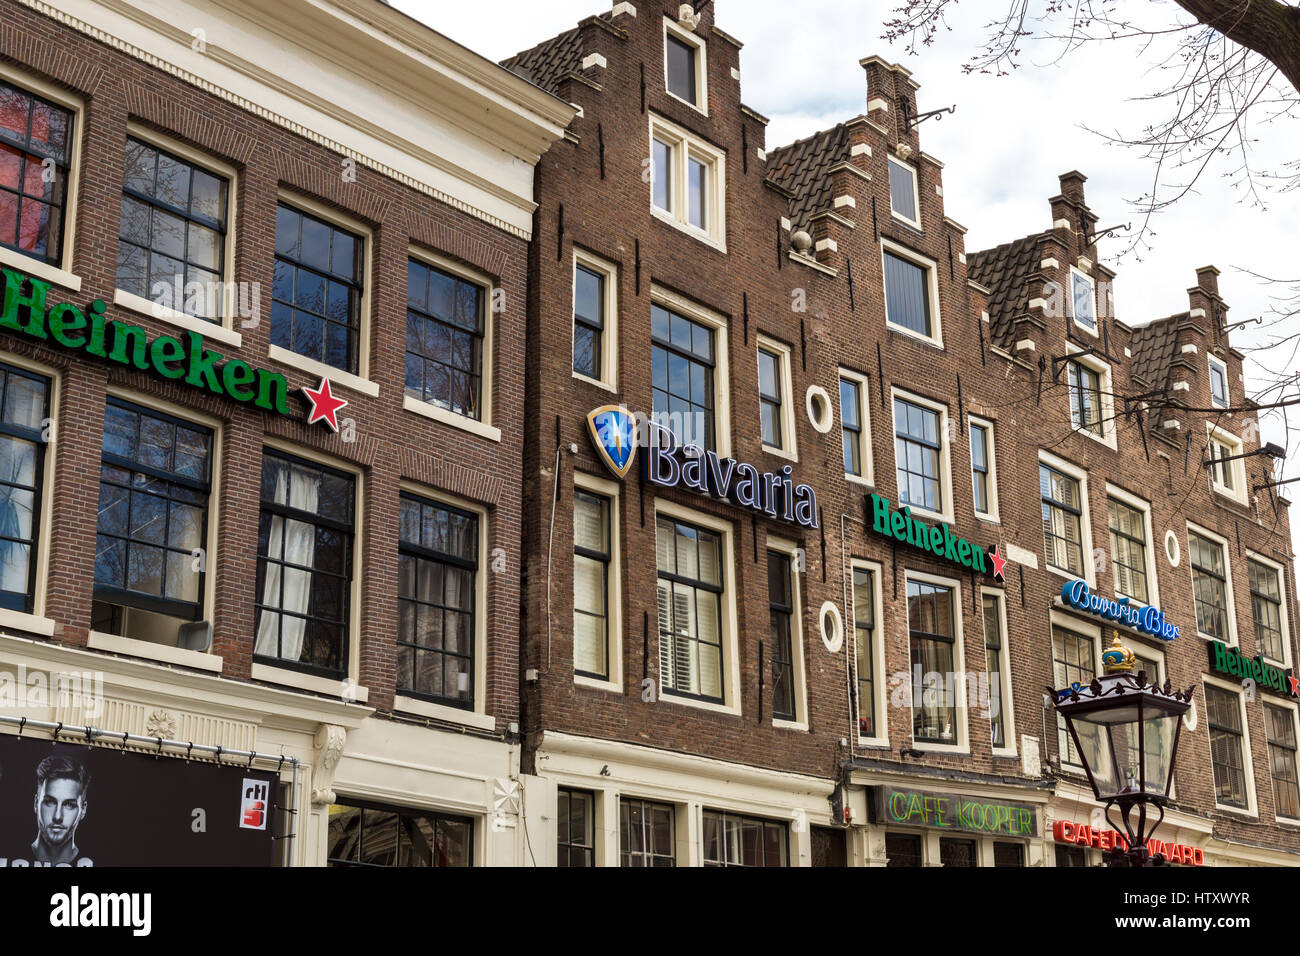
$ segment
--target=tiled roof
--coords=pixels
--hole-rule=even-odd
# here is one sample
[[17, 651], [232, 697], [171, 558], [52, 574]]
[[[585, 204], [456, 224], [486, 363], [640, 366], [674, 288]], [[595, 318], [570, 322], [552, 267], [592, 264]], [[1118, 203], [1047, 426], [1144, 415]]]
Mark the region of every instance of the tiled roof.
[[500, 62], [502, 66], [553, 94], [557, 92], [562, 79], [569, 74], [581, 72], [582, 50], [580, 31], [577, 27]]
[[1009, 349], [1014, 345], [1014, 318], [1027, 312], [1030, 290], [1026, 278], [1040, 269], [1039, 257], [1042, 234], [1036, 234], [986, 250], [967, 254], [967, 269], [969, 278], [990, 290], [989, 307], [991, 340], [998, 346]]
[[1186, 312], [1133, 328], [1129, 347], [1132, 354], [1132, 374], [1144, 380], [1153, 389], [1163, 391], [1168, 390], [1170, 369], [1176, 354], [1179, 325], [1189, 317]]
[[850, 159], [849, 133], [846, 126], [840, 125], [789, 145], [769, 151], [767, 155], [768, 178], [793, 194], [789, 219], [794, 230], [805, 229], [811, 233], [810, 220], [813, 215], [833, 208], [833, 183], [828, 171], [831, 167]]

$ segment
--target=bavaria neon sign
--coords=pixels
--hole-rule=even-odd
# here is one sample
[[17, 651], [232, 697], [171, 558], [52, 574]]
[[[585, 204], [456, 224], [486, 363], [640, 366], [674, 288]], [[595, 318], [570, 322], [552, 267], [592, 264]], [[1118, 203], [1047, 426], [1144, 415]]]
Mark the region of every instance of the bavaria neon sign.
[[1129, 598], [1110, 599], [1094, 593], [1085, 580], [1077, 579], [1064, 584], [1061, 593], [1061, 600], [1068, 606], [1108, 621], [1119, 623], [1138, 631], [1166, 641], [1171, 641], [1179, 637], [1180, 627], [1169, 623], [1162, 612], [1154, 606], [1129, 604]]

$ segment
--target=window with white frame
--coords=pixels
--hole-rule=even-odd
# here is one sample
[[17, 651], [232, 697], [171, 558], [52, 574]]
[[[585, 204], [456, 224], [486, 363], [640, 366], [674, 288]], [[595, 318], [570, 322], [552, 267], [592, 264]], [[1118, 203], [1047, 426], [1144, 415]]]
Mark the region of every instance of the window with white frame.
[[[1097, 676], [1096, 661], [1096, 642], [1094, 637], [1088, 636], [1071, 629], [1055, 626], [1052, 631], [1053, 671], [1055, 688], [1067, 688], [1076, 683], [1086, 686]], [[1063, 717], [1057, 712], [1058, 755], [1062, 763], [1080, 765], [1079, 753]], [[1077, 732], [1084, 738], [1081, 742], [1090, 753], [1096, 726], [1080, 721], [1074, 725]]]
[[770, 624], [768, 653], [771, 661], [772, 713], [776, 720], [795, 722], [805, 719], [805, 703], [801, 605], [798, 576], [794, 559], [795, 545], [769, 538], [767, 554], [769, 619]]
[[1040, 459], [1039, 467], [1041, 506], [1046, 560], [1048, 567], [1075, 577], [1085, 576], [1087, 513], [1086, 490], [1083, 478], [1072, 469], [1067, 469], [1061, 464]]
[[894, 425], [898, 496], [900, 503], [941, 516], [950, 513], [949, 446], [945, 440], [946, 424], [946, 408], [904, 393], [894, 392]]
[[792, 388], [789, 347], [760, 335], [758, 342], [758, 373], [761, 440], [767, 449], [792, 457], [796, 452], [794, 404], [792, 400]]
[[874, 568], [854, 565], [852, 572], [852, 594], [855, 631], [855, 647], [857, 686], [857, 710], [860, 738], [877, 738], [884, 734], [879, 722], [880, 705], [876, 671], [880, 655], [876, 646], [878, 634], [877, 621], [877, 576]]
[[1079, 360], [1071, 360], [1067, 366], [1071, 427], [1104, 439], [1110, 430], [1108, 426], [1104, 397], [1109, 388], [1108, 374], [1099, 368]]
[[1226, 644], [1234, 644], [1229, 568], [1225, 541], [1189, 528], [1188, 534], [1189, 554], [1197, 628], [1202, 637], [1220, 641]]
[[484, 424], [490, 420], [491, 366], [490, 310], [487, 305], [491, 297], [490, 282], [456, 267], [454, 263], [414, 252], [408, 257], [407, 322], [405, 365], [405, 391], [411, 399]]
[[725, 318], [666, 289], [655, 287], [651, 307], [651, 336], [652, 410], [655, 423], [671, 431], [679, 444], [694, 444], [725, 457], [730, 449], [728, 371], [728, 344]]
[[76, 131], [79, 110], [63, 96], [51, 96], [55, 91], [43, 84], [13, 83], [6, 77], [0, 79], [0, 146], [6, 171], [0, 179], [0, 245], [58, 269], [70, 260], [67, 238], [73, 227], [70, 204], [75, 159]]
[[1239, 439], [1225, 431], [1216, 427], [1211, 423], [1207, 423], [1207, 449], [1213, 490], [1239, 502], [1246, 501], [1246, 486], [1245, 459], [1240, 457], [1244, 447]]
[[574, 257], [573, 334], [573, 375], [613, 388], [617, 388], [617, 266], [584, 251], [575, 249]]
[[619, 532], [619, 484], [575, 471], [574, 478], [574, 672], [576, 682], [620, 686], [622, 678], [621, 551]]
[[919, 229], [921, 227], [919, 209], [918, 179], [916, 169], [889, 155], [888, 160], [891, 209], [893, 216]]
[[1208, 363], [1212, 402], [1215, 407], [1226, 408], [1230, 405], [1227, 365], [1223, 361], [1212, 355], [1207, 355]]
[[1263, 707], [1268, 749], [1270, 774], [1272, 779], [1275, 802], [1275, 815], [1293, 820], [1300, 819], [1300, 783], [1297, 776], [1297, 748], [1296, 711], [1290, 707], [1265, 703]]
[[868, 383], [865, 377], [841, 368], [839, 374], [840, 410], [844, 472], [847, 477], [870, 483], [873, 479], [870, 441]]
[[982, 590], [981, 598], [986, 659], [986, 671], [989, 693], [989, 713], [992, 749], [1005, 750], [1014, 746], [1011, 736], [1015, 730], [1010, 715], [1011, 692], [1009, 680], [1008, 654], [1009, 650], [1006, 638], [1004, 597], [1000, 591]]
[[698, 110], [707, 114], [707, 91], [706, 44], [702, 38], [677, 26], [672, 20], [664, 18], [665, 67], [665, 82], [667, 91], [673, 96], [684, 101]]
[[908, 578], [906, 585], [911, 669], [914, 673], [919, 667], [921, 675], [937, 675], [942, 687], [939, 693], [923, 693], [912, 704], [913, 738], [918, 743], [957, 745], [960, 741], [958, 718], [960, 688], [949, 684], [956, 680], [959, 650], [957, 633], [959, 592], [955, 586], [926, 578]]
[[1107, 499], [1108, 519], [1114, 587], [1117, 594], [1143, 604], [1151, 603], [1148, 581], [1150, 550], [1148, 534], [1148, 513], [1111, 493]]
[[701, 239], [725, 248], [725, 153], [684, 129], [653, 115], [650, 120], [651, 156], [652, 212]]
[[972, 416], [969, 421], [974, 511], [978, 517], [997, 520], [998, 508], [994, 443], [994, 429], [992, 423]]
[[1071, 267], [1070, 273], [1071, 285], [1071, 316], [1075, 324], [1095, 334], [1097, 326], [1095, 281], [1077, 268]]
[[1284, 664], [1289, 664], [1285, 603], [1283, 598], [1282, 573], [1280, 566], [1262, 560], [1256, 556], [1248, 556], [1247, 560], [1255, 637], [1259, 652], [1271, 660]]
[[703, 852], [703, 866], [710, 867], [741, 866], [746, 867], [781, 867], [789, 865], [789, 826], [786, 822], [755, 818], [727, 812], [705, 809], [702, 816]]
[[1249, 810], [1249, 801], [1246, 758], [1247, 745], [1244, 714], [1239, 693], [1208, 682], [1204, 686], [1216, 804], [1243, 810]]
[[934, 261], [882, 238], [882, 248], [887, 326], [942, 346], [937, 287], [937, 271]]
[[718, 703], [724, 703], [724, 668], [723, 601], [725, 587], [723, 561], [724, 537], [717, 531], [660, 513], [656, 521], [660, 679], [663, 693]]

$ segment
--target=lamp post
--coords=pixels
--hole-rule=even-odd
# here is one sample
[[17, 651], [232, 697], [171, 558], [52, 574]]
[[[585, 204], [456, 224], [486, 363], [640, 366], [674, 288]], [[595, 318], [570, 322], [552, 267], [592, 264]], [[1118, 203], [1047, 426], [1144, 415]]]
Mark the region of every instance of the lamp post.
[[[1096, 799], [1104, 805], [1107, 823], [1122, 838], [1127, 849], [1117, 847], [1110, 864], [1131, 866], [1164, 865], [1161, 854], [1151, 860], [1146, 844], [1163, 820], [1172, 782], [1182, 716], [1191, 706], [1195, 685], [1184, 692], [1174, 691], [1168, 681], [1163, 689], [1147, 682], [1145, 672], [1133, 673], [1135, 658], [1133, 652], [1122, 645], [1115, 630], [1112, 645], [1102, 654], [1103, 674], [1086, 686], [1076, 683], [1061, 690], [1047, 688], [1065, 722]], [[1123, 830], [1110, 817], [1111, 806], [1118, 807]], [[1148, 807], [1158, 810], [1158, 819], [1150, 820]]]

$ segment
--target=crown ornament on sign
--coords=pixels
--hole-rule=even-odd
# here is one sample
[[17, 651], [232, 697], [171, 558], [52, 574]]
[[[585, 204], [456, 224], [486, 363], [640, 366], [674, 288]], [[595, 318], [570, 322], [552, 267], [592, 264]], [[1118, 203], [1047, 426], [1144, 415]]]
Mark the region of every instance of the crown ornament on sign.
[[1103, 671], [1105, 675], [1132, 673], [1135, 665], [1136, 659], [1132, 650], [1122, 644], [1117, 630], [1113, 630], [1113, 642], [1102, 654]]

